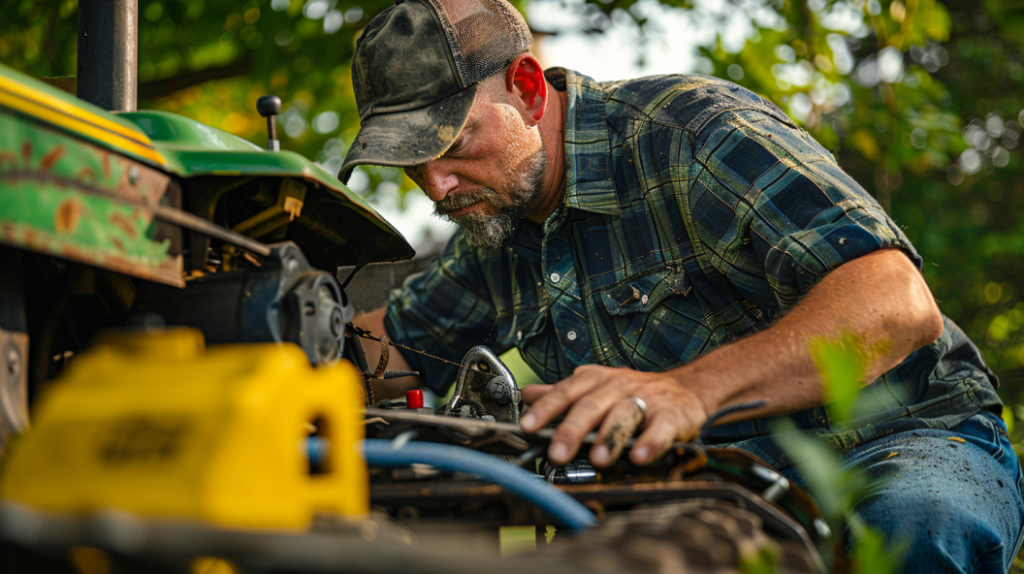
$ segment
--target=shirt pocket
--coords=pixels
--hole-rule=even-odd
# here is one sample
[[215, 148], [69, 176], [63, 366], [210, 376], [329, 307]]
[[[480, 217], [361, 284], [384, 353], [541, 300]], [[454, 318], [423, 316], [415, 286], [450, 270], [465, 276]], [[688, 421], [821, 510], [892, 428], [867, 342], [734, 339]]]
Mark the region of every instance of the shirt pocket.
[[711, 334], [697, 298], [688, 282], [681, 265], [669, 265], [664, 269], [627, 278], [600, 290], [598, 294], [601, 304], [600, 308], [608, 317], [608, 325], [621, 353], [632, 368], [644, 371], [663, 371], [693, 360], [707, 348]]

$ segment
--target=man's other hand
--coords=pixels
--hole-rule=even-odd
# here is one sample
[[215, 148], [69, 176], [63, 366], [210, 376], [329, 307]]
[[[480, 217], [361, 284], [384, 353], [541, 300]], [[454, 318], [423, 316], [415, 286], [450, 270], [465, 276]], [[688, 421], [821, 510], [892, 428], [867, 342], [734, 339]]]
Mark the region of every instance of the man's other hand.
[[[548, 459], [555, 464], [565, 464], [574, 459], [586, 434], [598, 428], [598, 436], [590, 452], [590, 459], [596, 466], [607, 467], [619, 458], [627, 441], [639, 427], [643, 431], [630, 452], [630, 460], [637, 464], [648, 464], [663, 454], [678, 440], [689, 440], [697, 436], [708, 415], [701, 400], [669, 373], [652, 373], [595, 365], [584, 365], [575, 369], [573, 375], [554, 385], [531, 385], [522, 390], [523, 400], [531, 406], [520, 422], [525, 432], [535, 432], [561, 414], [566, 413], [549, 447]], [[646, 403], [646, 413], [642, 413], [637, 405], [628, 397], [635, 397]]]

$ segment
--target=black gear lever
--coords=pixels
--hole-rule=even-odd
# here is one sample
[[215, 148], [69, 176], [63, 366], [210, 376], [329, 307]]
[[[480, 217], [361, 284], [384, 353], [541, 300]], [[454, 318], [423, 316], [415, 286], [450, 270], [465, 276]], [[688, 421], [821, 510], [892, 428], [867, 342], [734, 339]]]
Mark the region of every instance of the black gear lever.
[[261, 96], [257, 101], [257, 110], [261, 116], [267, 118], [268, 132], [268, 138], [267, 149], [274, 152], [280, 152], [280, 144], [276, 134], [276, 129], [275, 116], [281, 114], [281, 101], [279, 97], [272, 95]]

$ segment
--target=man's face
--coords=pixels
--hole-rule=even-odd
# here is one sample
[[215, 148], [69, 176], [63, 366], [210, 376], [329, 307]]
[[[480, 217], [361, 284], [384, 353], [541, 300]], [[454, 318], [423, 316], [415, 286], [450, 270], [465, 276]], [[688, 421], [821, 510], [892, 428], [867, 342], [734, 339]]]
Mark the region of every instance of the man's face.
[[517, 221], [528, 213], [530, 207], [538, 197], [546, 166], [546, 156], [536, 129], [527, 127], [518, 111], [506, 101], [503, 84], [497, 87], [481, 85], [466, 125], [447, 152], [438, 158], [405, 171], [435, 203], [435, 216], [455, 222], [465, 229], [466, 236], [472, 243], [491, 248], [498, 247], [512, 232]]

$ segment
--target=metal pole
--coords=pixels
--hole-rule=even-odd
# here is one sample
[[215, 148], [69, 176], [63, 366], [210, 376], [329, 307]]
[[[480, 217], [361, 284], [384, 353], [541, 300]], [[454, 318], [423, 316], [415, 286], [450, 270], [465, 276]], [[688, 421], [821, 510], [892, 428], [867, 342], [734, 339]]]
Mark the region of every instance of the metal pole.
[[77, 96], [110, 111], [132, 111], [136, 109], [137, 89], [138, 11], [138, 0], [80, 0], [77, 72]]

